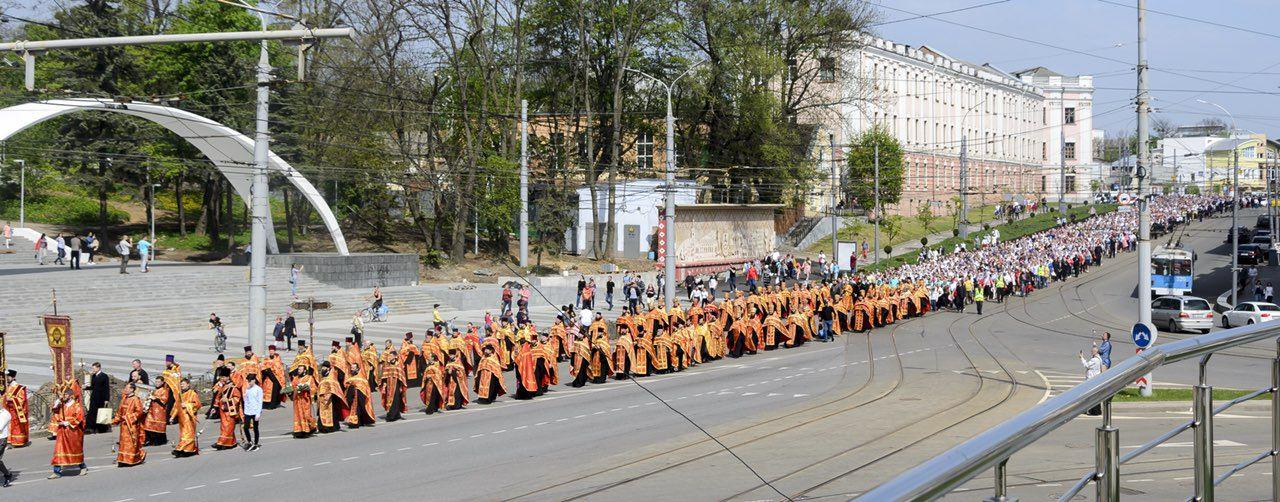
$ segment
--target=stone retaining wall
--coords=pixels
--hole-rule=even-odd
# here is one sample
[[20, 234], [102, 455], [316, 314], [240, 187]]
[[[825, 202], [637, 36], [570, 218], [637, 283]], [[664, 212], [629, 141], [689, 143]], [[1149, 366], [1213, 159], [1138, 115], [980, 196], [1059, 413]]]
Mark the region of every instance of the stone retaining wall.
[[419, 255], [415, 254], [377, 253], [354, 253], [345, 257], [334, 253], [287, 253], [267, 256], [267, 267], [288, 269], [295, 263], [304, 266], [303, 273], [324, 283], [346, 288], [371, 288], [375, 286], [401, 286], [418, 284]]

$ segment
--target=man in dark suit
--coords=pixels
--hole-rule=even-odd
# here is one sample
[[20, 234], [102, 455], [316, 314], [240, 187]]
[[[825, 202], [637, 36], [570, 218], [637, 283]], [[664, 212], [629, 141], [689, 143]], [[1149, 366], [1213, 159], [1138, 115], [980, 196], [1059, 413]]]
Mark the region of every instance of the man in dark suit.
[[84, 420], [88, 423], [87, 431], [94, 433], [110, 432], [110, 426], [96, 423], [99, 408], [109, 408], [110, 395], [110, 378], [101, 371], [101, 366], [99, 362], [94, 362], [91, 367], [91, 377], [89, 385], [85, 390], [90, 391], [88, 413]]

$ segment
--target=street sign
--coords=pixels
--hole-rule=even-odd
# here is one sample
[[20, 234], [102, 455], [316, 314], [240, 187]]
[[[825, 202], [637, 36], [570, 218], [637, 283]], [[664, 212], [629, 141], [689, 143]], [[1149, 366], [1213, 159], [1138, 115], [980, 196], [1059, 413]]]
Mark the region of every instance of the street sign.
[[1141, 349], [1144, 349], [1154, 344], [1157, 337], [1157, 331], [1154, 326], [1148, 323], [1138, 322], [1133, 326], [1131, 334], [1134, 345]]
[[296, 301], [291, 304], [291, 307], [296, 310], [304, 310], [308, 311], [309, 338], [309, 343], [312, 347], [312, 350], [315, 350], [314, 343], [314, 334], [315, 310], [326, 310], [331, 308], [331, 303], [326, 301], [317, 301], [310, 296], [306, 301]]

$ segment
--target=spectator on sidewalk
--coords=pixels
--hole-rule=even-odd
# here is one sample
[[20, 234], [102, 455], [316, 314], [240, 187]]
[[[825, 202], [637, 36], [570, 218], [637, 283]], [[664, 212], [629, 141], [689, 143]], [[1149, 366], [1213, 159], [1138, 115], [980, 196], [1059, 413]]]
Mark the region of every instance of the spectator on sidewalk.
[[1264, 290], [1265, 301], [1269, 303], [1274, 303], [1274, 290], [1272, 282], [1268, 281], [1266, 286]]
[[513, 294], [510, 283], [504, 285], [501, 295], [501, 315], [506, 315], [511, 311], [513, 298]]
[[34, 246], [35, 252], [35, 257], [39, 265], [45, 265], [45, 254], [48, 252], [49, 242], [46, 234], [42, 233], [37, 239]]
[[[1079, 359], [1086, 372], [1085, 380], [1091, 379], [1100, 375], [1102, 368], [1102, 361], [1099, 355], [1099, 346], [1092, 347], [1090, 356], [1086, 359], [1084, 351], [1079, 351]], [[1101, 415], [1101, 403], [1086, 411], [1088, 415], [1093, 416]]]
[[1102, 364], [1102, 370], [1109, 369], [1112, 365], [1111, 355], [1113, 347], [1112, 345], [1110, 332], [1104, 332], [1102, 336], [1102, 341], [1098, 347], [1099, 354]]
[[56, 250], [56, 256], [54, 264], [59, 265], [65, 265], [66, 263], [65, 259], [66, 255], [66, 243], [64, 237], [60, 234], [55, 238]]
[[612, 311], [613, 307], [613, 299], [615, 287], [615, 284], [612, 276], [609, 276], [606, 285], [606, 302], [610, 311]]
[[8, 405], [6, 396], [0, 393], [0, 477], [0, 486], [5, 487], [9, 487], [13, 478], [12, 474], [7, 468], [3, 461], [3, 455], [8, 445], [8, 440], [10, 424], [12, 416], [7, 409]]
[[[12, 229], [9, 222], [6, 222], [3, 227], [2, 231], [6, 249], [12, 249]], [[2, 455], [2, 451], [0, 451], [0, 455]]]
[[529, 302], [531, 295], [531, 288], [527, 285], [521, 285], [519, 294], [519, 298], [517, 302], [517, 306], [522, 308], [526, 308], [529, 306]]
[[95, 264], [94, 259], [95, 255], [96, 255], [100, 245], [99, 241], [93, 232], [88, 232], [84, 240], [84, 249], [87, 254], [87, 263], [91, 265]]
[[76, 270], [80, 269], [80, 262], [82, 246], [82, 241], [78, 235], [73, 235], [68, 244], [70, 252], [70, 261], [69, 265], [70, 269]]
[[295, 264], [291, 264], [290, 275], [289, 281], [291, 289], [291, 295], [295, 300], [298, 296], [297, 291], [301, 273], [305, 266], [294, 263]]
[[137, 242], [137, 248], [140, 259], [140, 268], [143, 273], [149, 272], [149, 263], [152, 258], [152, 254], [154, 243], [144, 237]]
[[132, 247], [129, 236], [126, 235], [121, 238], [116, 247], [116, 251], [120, 257], [120, 274], [128, 274], [126, 269]]
[[298, 335], [296, 321], [293, 310], [290, 308], [286, 310], [286, 315], [284, 321], [282, 333], [286, 346], [286, 351], [292, 351], [293, 339]]

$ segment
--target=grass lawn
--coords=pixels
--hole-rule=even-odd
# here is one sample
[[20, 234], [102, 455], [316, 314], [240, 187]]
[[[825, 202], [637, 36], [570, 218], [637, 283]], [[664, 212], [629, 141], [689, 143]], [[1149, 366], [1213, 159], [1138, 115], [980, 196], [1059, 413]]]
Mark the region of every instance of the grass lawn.
[[[898, 232], [891, 241], [884, 225], [881, 227], [880, 238], [881, 247], [888, 245], [897, 247], [903, 243], [914, 242], [927, 235], [948, 230], [954, 227], [955, 221], [952, 215], [935, 215], [928, 223], [927, 227], [913, 215], [894, 215], [888, 217], [898, 228]], [[874, 238], [875, 226], [864, 221], [841, 227], [837, 233], [840, 240], [846, 242], [872, 242]], [[994, 220], [994, 205], [970, 208], [969, 215], [970, 221], [977, 224]], [[815, 255], [820, 252], [830, 252], [832, 239], [828, 236], [807, 247], [806, 252]], [[823, 220], [819, 225], [830, 225], [829, 220]]]
[[[46, 224], [85, 227], [94, 227], [98, 226], [99, 205], [97, 199], [78, 195], [62, 194], [49, 194], [36, 197], [27, 197], [25, 211], [26, 221]], [[0, 220], [11, 221], [16, 225], [20, 215], [20, 201], [16, 199], [0, 200]], [[123, 223], [130, 218], [127, 212], [108, 206], [108, 224], [113, 225]]]
[[[1164, 401], [1182, 401], [1190, 404], [1193, 393], [1193, 388], [1153, 388], [1151, 397], [1142, 397], [1137, 388], [1126, 388], [1115, 395], [1112, 402], [1141, 402]], [[1213, 399], [1217, 405], [1253, 392], [1249, 390], [1227, 389], [1215, 388], [1212, 392]], [[1254, 398], [1253, 400], [1270, 399], [1270, 394], [1264, 394]]]

